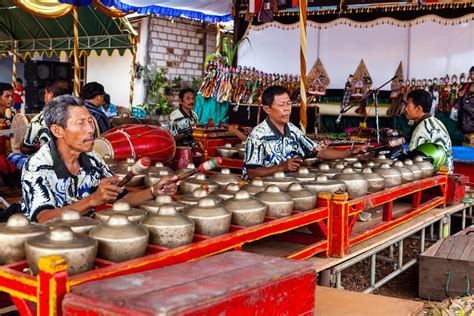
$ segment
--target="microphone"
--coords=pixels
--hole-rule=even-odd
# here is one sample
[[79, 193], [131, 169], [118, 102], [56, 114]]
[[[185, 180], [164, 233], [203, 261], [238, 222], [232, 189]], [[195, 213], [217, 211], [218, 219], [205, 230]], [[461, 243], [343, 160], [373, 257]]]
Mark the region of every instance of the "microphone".
[[336, 120], [336, 124], [340, 124], [341, 119], [343, 114], [342, 115], [342, 111], [338, 116]]
[[132, 167], [129, 172], [123, 179], [118, 182], [117, 186], [121, 187], [127, 184], [132, 178], [134, 176], [142, 174], [150, 167], [151, 163], [151, 162], [150, 158], [146, 157], [142, 157], [137, 161], [135, 163]]

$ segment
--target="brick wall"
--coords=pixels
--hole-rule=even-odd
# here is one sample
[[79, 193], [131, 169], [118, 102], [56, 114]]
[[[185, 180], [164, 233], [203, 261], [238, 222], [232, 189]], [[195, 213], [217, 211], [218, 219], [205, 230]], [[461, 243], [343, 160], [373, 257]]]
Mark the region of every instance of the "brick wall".
[[166, 67], [168, 71], [169, 80], [179, 76], [185, 81], [190, 81], [194, 77], [202, 77], [203, 73], [203, 63], [206, 55], [215, 50], [215, 29], [209, 30], [210, 26], [199, 22], [179, 19], [172, 19], [153, 16], [150, 17], [149, 32], [148, 64], [160, 67]]

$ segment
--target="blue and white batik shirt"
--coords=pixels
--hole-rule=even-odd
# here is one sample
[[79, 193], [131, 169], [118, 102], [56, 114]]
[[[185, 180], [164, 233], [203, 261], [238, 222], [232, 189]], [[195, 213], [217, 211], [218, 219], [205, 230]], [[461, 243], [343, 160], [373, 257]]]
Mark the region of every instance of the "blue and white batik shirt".
[[96, 190], [100, 183], [101, 179], [111, 177], [113, 175], [106, 163], [93, 151], [85, 153], [81, 153], [79, 157], [80, 165], [79, 175], [75, 176], [70, 173], [65, 164], [60, 157], [54, 141], [50, 141], [49, 143], [41, 147], [40, 150], [28, 158], [23, 168], [22, 175], [22, 212], [31, 220], [36, 221], [36, 217], [42, 210], [60, 208], [76, 202], [90, 195]]
[[285, 125], [283, 134], [279, 131], [268, 118], [254, 128], [246, 141], [246, 151], [243, 169], [242, 178], [245, 181], [249, 181], [247, 169], [262, 167], [271, 167], [285, 162], [290, 158], [301, 158], [313, 151], [317, 144], [313, 141], [304, 135], [300, 129], [290, 122]]
[[192, 125], [198, 123], [198, 118], [196, 113], [195, 112], [191, 110], [191, 114], [189, 115], [188, 116], [180, 106], [179, 108], [173, 111], [170, 115], [170, 130], [173, 135], [174, 136], [176, 136], [181, 132], [179, 131], [188, 128]]

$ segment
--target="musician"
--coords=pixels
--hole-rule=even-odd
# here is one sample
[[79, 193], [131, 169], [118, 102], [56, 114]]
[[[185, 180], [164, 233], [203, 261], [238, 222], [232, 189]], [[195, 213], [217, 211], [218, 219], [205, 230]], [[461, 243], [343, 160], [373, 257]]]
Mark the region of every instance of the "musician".
[[327, 159], [332, 159], [343, 158], [360, 155], [366, 152], [365, 148], [344, 151], [340, 150], [328, 149], [328, 141], [324, 141], [316, 143], [304, 135], [296, 126], [289, 122], [292, 108], [290, 98], [288, 92], [284, 87], [278, 86], [273, 86], [266, 89], [263, 93], [262, 98], [263, 108], [268, 116], [265, 120], [253, 129], [246, 142], [246, 152], [242, 178], [247, 181], [254, 178], [268, 176], [280, 171], [296, 171], [303, 162], [303, 157], [314, 155], [320, 158]]
[[415, 150], [420, 145], [426, 143], [432, 143], [441, 145], [446, 152], [447, 158], [447, 164], [450, 174], [453, 170], [453, 161], [451, 140], [448, 131], [442, 122], [430, 114], [432, 103], [432, 98], [431, 94], [423, 89], [418, 89], [410, 92], [407, 97], [407, 103], [405, 109], [405, 115], [408, 120], [412, 120], [415, 122], [416, 126], [413, 132], [408, 149], [409, 152]]
[[175, 140], [178, 145], [186, 145], [190, 144], [193, 140], [192, 133], [192, 125], [197, 124], [198, 120], [197, 114], [193, 111], [195, 103], [195, 93], [193, 89], [189, 88], [184, 88], [179, 93], [179, 108], [173, 111], [170, 116], [170, 130], [174, 136]]
[[[12, 85], [7, 83], [0, 83], [0, 129], [9, 129], [13, 118], [13, 110], [12, 112], [14, 91]], [[10, 150], [10, 146], [8, 141], [9, 135], [4, 136], [0, 136], [0, 154], [7, 155]]]
[[[51, 138], [49, 130], [44, 121], [42, 111], [33, 118], [28, 126], [24, 139], [20, 147], [21, 152], [26, 155], [30, 155], [37, 151], [40, 145], [47, 143]], [[66, 94], [72, 94], [72, 87], [69, 81], [63, 80], [56, 80], [58, 81], [53, 81], [46, 85], [44, 96], [44, 102], [46, 106], [55, 97]]]
[[105, 113], [101, 109], [102, 104], [103, 106], [105, 95], [105, 91], [103, 85], [99, 83], [95, 82], [89, 82], [83, 86], [80, 93], [85, 106], [87, 107], [96, 121], [98, 126], [99, 132], [103, 133], [110, 129], [110, 126], [108, 118]]
[[65, 209], [74, 209], [83, 215], [90, 214], [95, 207], [122, 199], [134, 206], [156, 197], [159, 193], [173, 194], [176, 190], [176, 176], [165, 176], [152, 187], [136, 192], [128, 192], [115, 184], [121, 179], [114, 176], [103, 160], [92, 150], [95, 137], [95, 125], [93, 117], [86, 106], [76, 97], [69, 95], [64, 95], [55, 98], [44, 108], [44, 120], [50, 131], [53, 139], [33, 155], [29, 157], [24, 166], [22, 177], [22, 212], [32, 220], [42, 222], [59, 217]]

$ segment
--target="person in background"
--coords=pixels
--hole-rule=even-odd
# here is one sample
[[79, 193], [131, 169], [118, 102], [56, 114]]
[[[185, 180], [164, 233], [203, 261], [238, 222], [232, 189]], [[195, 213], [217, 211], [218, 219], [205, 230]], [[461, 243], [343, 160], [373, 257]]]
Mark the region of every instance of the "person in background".
[[453, 161], [451, 140], [448, 131], [442, 122], [430, 114], [430, 110], [432, 105], [432, 97], [430, 93], [422, 89], [418, 89], [410, 92], [407, 97], [407, 103], [405, 109], [406, 118], [415, 122], [416, 126], [413, 132], [410, 143], [408, 147], [409, 152], [414, 151], [420, 145], [426, 143], [431, 143], [439, 145], [443, 148], [447, 156], [447, 165], [451, 174], [453, 170]]
[[89, 110], [96, 121], [98, 126], [99, 132], [103, 133], [110, 129], [110, 125], [108, 119], [106, 115], [100, 108], [104, 102], [105, 91], [103, 86], [99, 83], [95, 82], [89, 82], [82, 87], [81, 93], [81, 97], [84, 102], [84, 104]]
[[[20, 148], [21, 153], [25, 155], [30, 155], [36, 152], [39, 148], [39, 146], [43, 145], [50, 141], [51, 138], [49, 130], [45, 124], [42, 111], [34, 117], [29, 124], [23, 141]], [[45, 88], [44, 99], [45, 106], [55, 97], [66, 94], [72, 94], [73, 90], [70, 82], [65, 80], [51, 81]]]
[[16, 78], [16, 84], [14, 90], [14, 108], [16, 112], [20, 112], [24, 113], [24, 107], [22, 110], [22, 107], [24, 104], [25, 89], [24, 89], [22, 80], [20, 78]]
[[280, 86], [271, 86], [264, 91], [262, 97], [263, 109], [268, 115], [266, 119], [252, 130], [246, 141], [245, 151], [246, 151], [242, 176], [243, 181], [248, 181], [257, 177], [263, 177], [272, 175], [276, 172], [296, 171], [303, 162], [303, 158], [314, 156], [325, 159], [329, 159], [346, 158], [356, 156], [365, 155], [366, 148], [362, 148], [350, 150], [337, 150], [328, 148], [329, 144], [328, 141], [315, 142], [303, 134], [304, 133], [289, 121], [292, 109], [292, 103], [287, 89]]
[[195, 103], [195, 93], [193, 89], [189, 88], [184, 88], [179, 93], [179, 108], [173, 111], [170, 115], [170, 130], [174, 137], [177, 145], [188, 145], [194, 140], [192, 136], [192, 126], [198, 123], [198, 119], [197, 114], [193, 111]]
[[245, 142], [252, 129], [251, 127], [239, 127], [237, 126], [231, 125], [229, 126], [228, 127], [228, 132], [235, 135], [236, 136], [243, 142]]
[[86, 106], [76, 97], [69, 95], [64, 95], [55, 98], [44, 108], [44, 119], [51, 132], [52, 140], [33, 155], [29, 157], [24, 166], [22, 176], [22, 190], [23, 194], [21, 209], [22, 213], [33, 221], [43, 222], [60, 217], [61, 213], [67, 209], [73, 209], [84, 215], [92, 215], [95, 207], [122, 199], [133, 206], [137, 206], [147, 200], [151, 200], [160, 194], [174, 194], [179, 184], [177, 176], [164, 176], [152, 187], [133, 192], [128, 192], [122, 187], [116, 186], [121, 179], [113, 175], [106, 163], [92, 150], [95, 138], [95, 123], [92, 115]]
[[[13, 102], [14, 90], [11, 84], [5, 83], [0, 83], [0, 129], [9, 129], [13, 118], [14, 114], [12, 110]], [[9, 147], [9, 134], [4, 136], [0, 136], [0, 154], [7, 155], [11, 149]]]
[[101, 107], [102, 111], [105, 113], [108, 118], [112, 118], [118, 115], [117, 109], [115, 105], [111, 103], [110, 96], [110, 95], [106, 93], [104, 96], [104, 102]]

